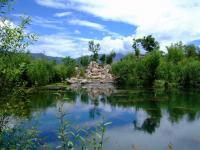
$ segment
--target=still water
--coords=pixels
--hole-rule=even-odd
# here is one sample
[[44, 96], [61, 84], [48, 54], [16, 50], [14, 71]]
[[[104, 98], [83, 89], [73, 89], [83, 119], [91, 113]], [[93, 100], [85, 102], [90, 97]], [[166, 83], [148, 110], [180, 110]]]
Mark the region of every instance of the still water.
[[[167, 150], [170, 144], [174, 150], [200, 150], [200, 91], [177, 90], [165, 91], [166, 90], [140, 89], [118, 89], [111, 91], [104, 92], [94, 91], [87, 91], [78, 89], [80, 90], [50, 91], [42, 91], [36, 92], [30, 95], [30, 103], [26, 106], [29, 107], [20, 109], [24, 113], [22, 118], [28, 118], [28, 124], [36, 126], [40, 131], [40, 137], [46, 137], [44, 141], [53, 146], [57, 144], [57, 135], [59, 123], [58, 116], [58, 107], [62, 105], [63, 111], [67, 113], [65, 119], [71, 122], [74, 127], [90, 127], [94, 126], [103, 119], [113, 123], [107, 127], [105, 135], [108, 139], [104, 143], [103, 147], [107, 150], [154, 150]], [[16, 117], [20, 116], [22, 112], [14, 115]]]

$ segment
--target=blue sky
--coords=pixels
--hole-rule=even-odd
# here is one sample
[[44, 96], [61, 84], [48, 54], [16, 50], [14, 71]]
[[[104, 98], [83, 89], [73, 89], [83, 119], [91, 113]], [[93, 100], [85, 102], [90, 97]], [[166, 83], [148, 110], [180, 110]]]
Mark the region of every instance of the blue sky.
[[16, 3], [11, 15], [15, 24], [18, 20], [19, 16], [24, 14], [29, 16], [32, 18], [32, 22], [27, 31], [37, 33], [39, 37], [37, 42], [29, 47], [31, 52], [39, 53], [41, 52], [47, 55], [64, 57], [66, 56], [77, 57], [90, 54], [88, 51], [88, 40], [94, 40], [102, 45], [100, 53], [108, 53], [113, 50], [120, 53], [125, 53], [133, 51], [131, 47], [132, 39], [136, 37], [141, 37], [145, 35], [151, 34], [161, 43], [161, 47], [164, 51], [166, 46], [173, 42], [183, 41], [185, 43], [193, 41], [199, 41], [200, 37], [200, 0], [140, 0], [63, 0], [16, 0]]

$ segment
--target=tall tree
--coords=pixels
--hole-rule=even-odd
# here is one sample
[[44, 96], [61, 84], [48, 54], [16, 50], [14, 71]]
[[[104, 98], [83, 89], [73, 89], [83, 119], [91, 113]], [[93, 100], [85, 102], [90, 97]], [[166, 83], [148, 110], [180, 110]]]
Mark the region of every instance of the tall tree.
[[133, 39], [133, 43], [132, 47], [134, 48], [136, 56], [137, 55], [139, 54], [139, 46], [141, 46], [148, 52], [150, 52], [154, 50], [158, 50], [159, 48], [159, 44], [152, 35], [147, 35], [149, 36], [144, 36], [143, 38]]
[[93, 61], [97, 61], [98, 59], [98, 53], [100, 50], [100, 44], [99, 43], [95, 44], [94, 41], [89, 41], [89, 51], [93, 53]]
[[116, 54], [113, 50], [106, 58], [106, 63], [108, 64], [112, 64], [113, 60], [116, 55]]
[[190, 45], [185, 45], [185, 53], [187, 57], [193, 57], [197, 56], [198, 47], [197, 47], [193, 44], [188, 44]]
[[1, 25], [0, 28], [0, 79], [0, 87], [9, 87], [7, 86], [13, 87], [23, 84], [23, 81], [21, 81], [21, 77], [23, 76], [25, 69], [24, 70], [27, 58], [28, 60], [28, 55], [25, 55], [24, 51], [25, 52], [27, 47], [32, 41], [36, 39], [35, 35], [34, 34], [30, 34], [24, 31], [26, 27], [29, 23], [30, 22], [30, 18], [22, 18], [20, 23], [13, 26], [11, 20], [10, 22], [9, 17], [6, 16], [7, 14], [6, 10], [12, 0], [1, 0], [0, 3], [0, 15], [1, 13], [0, 20]]
[[90, 57], [88, 56], [82, 56], [81, 58], [80, 56], [80, 61], [79, 61], [81, 66], [83, 67], [87, 67], [89, 65], [90, 61]]
[[67, 77], [71, 77], [76, 74], [76, 68], [77, 64], [75, 59], [69, 57], [65, 57], [63, 60], [63, 64], [64, 64], [67, 70], [66, 78]]
[[102, 55], [100, 58], [101, 63], [103, 66], [106, 62], [106, 56], [107, 55], [103, 54]]
[[167, 55], [168, 61], [170, 61], [174, 63], [178, 63], [180, 61], [184, 58], [184, 52], [185, 48], [182, 42], [178, 42], [178, 43], [171, 44], [171, 45], [166, 47], [168, 52]]

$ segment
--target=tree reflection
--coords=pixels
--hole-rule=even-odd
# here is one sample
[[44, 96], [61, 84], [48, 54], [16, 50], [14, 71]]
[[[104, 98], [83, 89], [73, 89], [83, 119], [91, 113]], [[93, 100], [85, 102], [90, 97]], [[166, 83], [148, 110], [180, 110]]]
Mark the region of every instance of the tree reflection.
[[151, 134], [155, 132], [156, 128], [160, 127], [159, 126], [159, 123], [157, 119], [155, 118], [146, 118], [143, 123], [142, 126], [138, 126], [136, 119], [135, 121], [134, 119], [133, 123], [135, 130], [138, 130], [147, 132]]
[[[153, 134], [160, 125], [160, 121], [163, 116], [169, 115], [168, 119], [172, 123], [178, 123], [183, 117], [187, 117], [188, 121], [193, 121], [199, 118], [200, 114], [200, 93], [198, 92], [185, 91], [173, 90], [169, 91], [155, 90], [150, 89], [146, 90], [136, 89], [138, 90], [108, 90], [109, 92], [102, 91], [94, 92], [90, 92], [86, 89], [82, 89], [74, 91], [72, 90], [62, 91], [58, 91], [59, 95], [55, 94], [57, 92], [40, 92], [34, 93], [27, 95], [21, 91], [21, 94], [15, 94], [12, 96], [4, 97], [0, 102], [1, 107], [0, 110], [0, 131], [7, 127], [13, 118], [18, 118], [22, 119], [26, 118], [30, 118], [32, 113], [39, 110], [43, 110], [51, 106], [56, 106], [57, 101], [62, 101], [66, 103], [74, 103], [78, 100], [82, 103], [93, 106], [88, 108], [89, 116], [92, 120], [102, 115], [103, 107], [101, 106], [107, 105], [118, 108], [132, 108], [146, 112], [147, 116], [140, 124], [136, 118], [133, 122], [133, 125], [136, 130], [144, 131]], [[96, 96], [92, 94], [97, 93]]]

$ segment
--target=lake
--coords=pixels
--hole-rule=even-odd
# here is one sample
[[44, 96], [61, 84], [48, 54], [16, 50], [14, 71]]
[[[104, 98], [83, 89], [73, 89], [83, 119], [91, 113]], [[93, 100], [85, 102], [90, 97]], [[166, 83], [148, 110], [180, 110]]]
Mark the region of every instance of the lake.
[[105, 134], [106, 139], [103, 144], [104, 149], [109, 150], [137, 150], [167, 150], [169, 146], [172, 146], [174, 150], [196, 150], [200, 149], [200, 92], [196, 90], [173, 90], [167, 91], [160, 89], [119, 89], [103, 92], [91, 91], [87, 91], [82, 89], [58, 91], [39, 91], [32, 94], [29, 96], [30, 102], [27, 104], [23, 104], [23, 107], [19, 108], [17, 107], [10, 120], [15, 123], [19, 121], [12, 121], [15, 120], [26, 120], [25, 126], [36, 126], [40, 132], [40, 137], [45, 137], [45, 141], [52, 146], [54, 150], [58, 141], [58, 127], [60, 122], [58, 118], [59, 114], [59, 108], [62, 107], [62, 109], [66, 114], [64, 118], [71, 123], [74, 128], [89, 128], [94, 126], [103, 120], [106, 122], [112, 122], [112, 124], [108, 125]]

